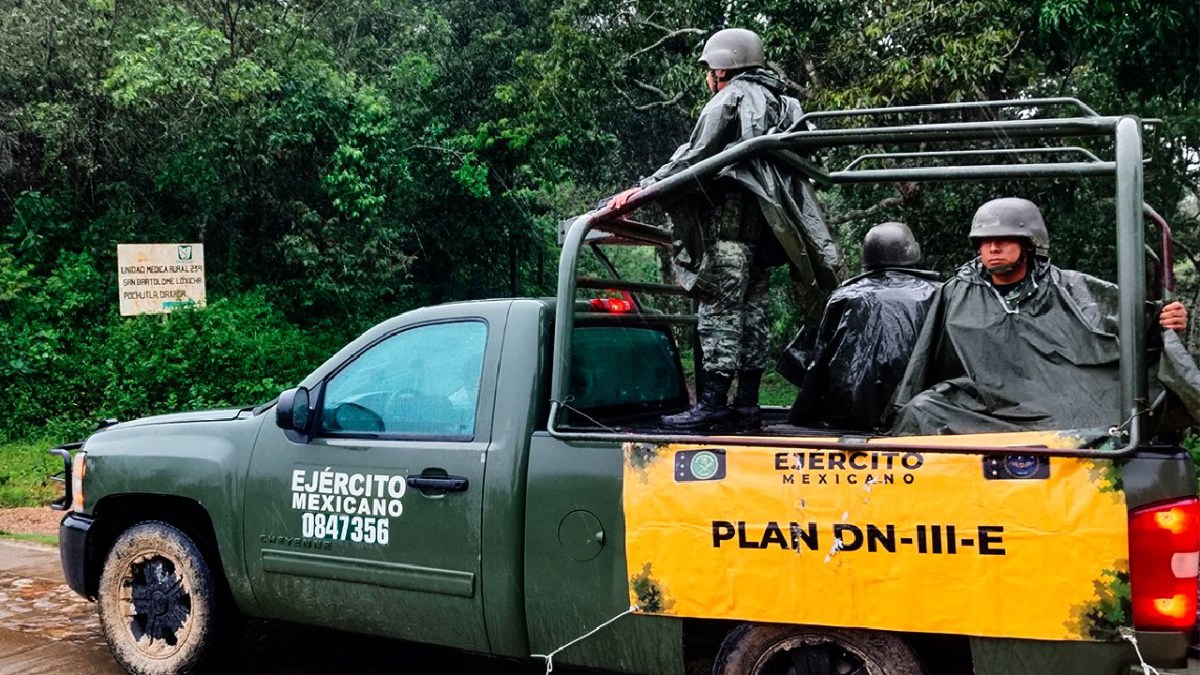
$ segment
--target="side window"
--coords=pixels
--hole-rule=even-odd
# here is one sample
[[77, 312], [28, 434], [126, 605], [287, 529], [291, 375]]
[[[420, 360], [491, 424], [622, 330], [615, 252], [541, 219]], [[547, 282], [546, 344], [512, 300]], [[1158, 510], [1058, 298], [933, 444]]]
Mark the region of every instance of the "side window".
[[321, 431], [337, 433], [367, 433], [400, 436], [451, 438], [468, 440], [474, 436], [476, 412], [487, 336], [487, 325], [478, 320], [420, 326], [398, 333], [373, 346], [334, 375], [326, 384], [321, 416]]

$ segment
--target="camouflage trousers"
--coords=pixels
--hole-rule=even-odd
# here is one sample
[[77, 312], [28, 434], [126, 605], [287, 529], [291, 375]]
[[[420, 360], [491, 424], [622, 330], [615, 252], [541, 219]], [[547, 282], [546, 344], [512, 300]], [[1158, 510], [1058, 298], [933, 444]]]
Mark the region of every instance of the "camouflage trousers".
[[712, 290], [701, 295], [697, 317], [704, 370], [732, 377], [739, 371], [765, 369], [769, 361], [768, 344], [767, 294], [770, 268], [755, 264], [754, 250], [749, 244], [736, 241], [719, 241], [707, 252], [706, 277], [711, 280]]

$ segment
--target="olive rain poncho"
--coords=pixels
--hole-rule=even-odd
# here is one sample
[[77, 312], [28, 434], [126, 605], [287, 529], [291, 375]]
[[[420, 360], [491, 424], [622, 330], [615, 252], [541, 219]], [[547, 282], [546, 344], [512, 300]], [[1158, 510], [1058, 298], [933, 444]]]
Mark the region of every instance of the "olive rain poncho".
[[[758, 157], [725, 167], [714, 180], [664, 205], [671, 218], [676, 241], [676, 270], [681, 284], [689, 291], [703, 273], [704, 259], [715, 243], [715, 233], [703, 226], [711, 217], [711, 204], [720, 204], [724, 190], [740, 189], [760, 208], [763, 219], [796, 271], [802, 292], [823, 302], [825, 296], [839, 284], [842, 262], [840, 249], [823, 215], [814, 190], [805, 177], [768, 158]], [[679, 146], [668, 162], [639, 184], [643, 188], [682, 171], [742, 141], [789, 129], [803, 113], [797, 99], [784, 95], [785, 84], [769, 70], [755, 69], [737, 75], [705, 105], [688, 141]]]
[[[1114, 426], [1126, 422], [1119, 408], [1118, 289], [1115, 285], [1079, 272], [1060, 269], [1037, 257], [1032, 273], [1005, 297], [991, 283], [979, 259], [965, 265], [939, 291], [894, 400], [898, 412], [891, 432], [895, 435], [934, 435], [1029, 430], [1064, 430]], [[1151, 381], [1151, 390], [1164, 386], [1173, 391], [1194, 420], [1200, 410], [1200, 373], [1173, 331], [1152, 330], [1148, 371], [1158, 376]], [[1157, 316], [1151, 325], [1157, 329]]]

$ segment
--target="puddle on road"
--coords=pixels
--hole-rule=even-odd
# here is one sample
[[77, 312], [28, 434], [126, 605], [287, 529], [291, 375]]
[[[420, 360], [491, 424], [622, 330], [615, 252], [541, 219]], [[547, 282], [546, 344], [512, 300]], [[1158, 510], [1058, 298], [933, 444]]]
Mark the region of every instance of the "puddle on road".
[[[315, 627], [250, 619], [235, 660], [236, 672], [246, 675], [341, 675], [347, 671], [360, 675], [393, 675], [400, 661], [409, 675], [439, 675], [450, 672], [466, 675], [541, 675], [544, 666], [531, 662], [525, 664], [470, 655], [448, 649], [418, 645], [382, 638], [351, 634]], [[40, 578], [19, 576], [0, 572], [0, 628], [35, 635], [58, 642], [97, 646], [96, 658], [110, 660], [93, 604], [78, 596], [63, 583]], [[573, 669], [562, 667], [555, 670], [571, 675]]]
[[51, 580], [0, 573], [0, 628], [36, 634], [55, 640], [85, 641], [100, 645], [104, 645], [93, 605], [77, 595], [64, 584]]

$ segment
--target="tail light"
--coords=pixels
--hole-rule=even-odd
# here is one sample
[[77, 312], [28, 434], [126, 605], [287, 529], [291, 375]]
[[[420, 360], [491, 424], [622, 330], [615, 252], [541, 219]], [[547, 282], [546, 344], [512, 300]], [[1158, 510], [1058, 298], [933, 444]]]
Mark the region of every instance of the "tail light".
[[1155, 631], [1178, 631], [1190, 629], [1196, 623], [1198, 582], [1200, 574], [1200, 499], [1192, 498], [1151, 505], [1131, 511], [1129, 522], [1130, 546], [1130, 575], [1134, 625], [1138, 630]]

